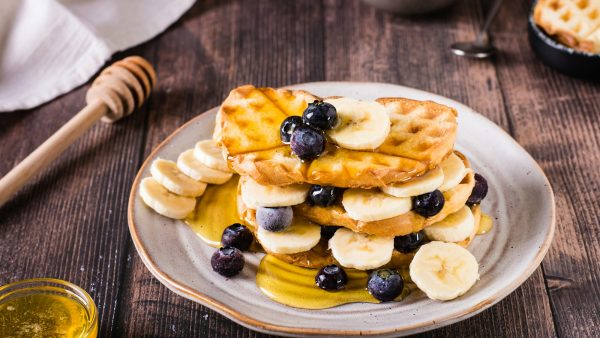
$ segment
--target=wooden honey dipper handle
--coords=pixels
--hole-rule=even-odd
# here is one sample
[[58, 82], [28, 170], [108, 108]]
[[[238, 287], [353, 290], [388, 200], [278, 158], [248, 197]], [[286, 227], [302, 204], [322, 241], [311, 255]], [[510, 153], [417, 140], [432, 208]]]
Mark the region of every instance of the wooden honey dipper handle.
[[105, 122], [113, 122], [132, 113], [134, 109], [140, 107], [148, 97], [156, 81], [155, 71], [149, 62], [139, 56], [131, 56], [115, 63], [103, 70], [93, 82], [86, 95], [87, 106], [79, 112], [42, 144], [2, 178], [0, 180], [0, 207], [6, 203], [15, 193], [27, 183], [32, 176], [38, 173], [47, 166], [67, 148], [100, 119]]

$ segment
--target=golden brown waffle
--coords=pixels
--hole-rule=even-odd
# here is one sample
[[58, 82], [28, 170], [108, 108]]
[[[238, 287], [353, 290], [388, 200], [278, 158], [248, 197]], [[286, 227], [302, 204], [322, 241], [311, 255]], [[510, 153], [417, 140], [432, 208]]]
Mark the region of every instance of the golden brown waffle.
[[535, 23], [560, 42], [575, 49], [592, 53], [600, 53], [600, 0], [539, 0], [535, 7], [533, 16]]
[[[346, 212], [340, 202], [336, 205], [329, 207], [310, 206], [307, 202], [293, 207], [296, 215], [302, 216], [316, 223], [329, 225], [342, 226], [357, 232], [383, 236], [400, 236], [419, 231], [425, 227], [441, 220], [450, 214], [455, 212], [464, 206], [473, 189], [475, 183], [473, 171], [469, 171], [461, 183], [452, 189], [444, 192], [445, 202], [443, 209], [436, 215], [432, 217], [426, 218], [413, 211], [391, 218], [377, 221], [368, 222], [358, 221], [351, 218]], [[454, 152], [465, 162], [465, 167], [469, 168], [470, 164], [464, 155], [457, 151]]]
[[[328, 248], [327, 240], [322, 239], [315, 247], [308, 251], [294, 254], [276, 254], [268, 252], [267, 253], [275, 256], [285, 262], [298, 266], [310, 268], [319, 268], [326, 265], [335, 264], [339, 264], [334, 258]], [[255, 215], [255, 210], [246, 208], [242, 200], [238, 190], [238, 209], [240, 216], [254, 233], [256, 233], [257, 225]], [[383, 267], [386, 268], [396, 269], [404, 267], [408, 267], [415, 253], [404, 253], [394, 250], [391, 261]], [[476, 222], [474, 230], [470, 237], [461, 242], [456, 243], [466, 248], [475, 236], [480, 222], [481, 216], [480, 206], [476, 205], [471, 208]]]
[[217, 116], [214, 138], [222, 146], [232, 168], [242, 175], [247, 175], [263, 185], [284, 185], [302, 182], [343, 187], [377, 187], [408, 180], [436, 166], [452, 151], [457, 128], [455, 109], [427, 101], [417, 101], [399, 98], [383, 98], [378, 100], [388, 110], [392, 124], [390, 133], [384, 144], [374, 151], [358, 151], [345, 149], [329, 144], [324, 155], [309, 163], [304, 163], [291, 153], [290, 147], [280, 142], [279, 129], [281, 123], [288, 115], [301, 115], [308, 103], [319, 98], [307, 92], [267, 88], [255, 88], [249, 84], [233, 90], [223, 103]]

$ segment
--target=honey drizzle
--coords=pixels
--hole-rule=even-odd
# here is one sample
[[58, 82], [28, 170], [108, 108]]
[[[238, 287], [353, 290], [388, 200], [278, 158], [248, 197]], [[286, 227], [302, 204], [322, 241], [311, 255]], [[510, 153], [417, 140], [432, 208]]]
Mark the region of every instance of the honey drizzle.
[[[358, 302], [369, 303], [380, 303], [377, 299], [370, 295], [366, 288], [368, 277], [367, 272], [353, 269], [344, 269], [349, 279], [345, 289], [337, 291], [328, 291], [321, 289], [315, 285], [315, 277], [318, 270], [300, 267], [286, 263], [271, 255], [265, 255], [259, 265], [256, 277], [257, 286], [269, 298], [281, 304], [304, 309], [321, 309], [334, 307], [339, 305]], [[402, 300], [410, 293], [410, 289], [405, 285], [403, 291], [396, 301]], [[404, 275], [405, 281], [409, 280]]]
[[235, 174], [229, 181], [222, 185], [209, 185], [198, 202], [193, 213], [188, 216], [185, 221], [196, 234], [207, 244], [214, 247], [220, 247], [220, 242], [223, 231], [228, 226], [234, 223], [243, 223], [237, 212], [237, 188], [239, 176]]
[[492, 230], [493, 226], [493, 221], [490, 216], [485, 213], [482, 212], [481, 217], [479, 224], [478, 230], [477, 231], [477, 235], [482, 235], [487, 233]]

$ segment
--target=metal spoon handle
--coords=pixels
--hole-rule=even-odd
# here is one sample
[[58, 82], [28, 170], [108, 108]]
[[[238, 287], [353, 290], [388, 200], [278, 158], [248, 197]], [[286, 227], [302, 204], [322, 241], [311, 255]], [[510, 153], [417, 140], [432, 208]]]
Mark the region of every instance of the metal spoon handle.
[[497, 14], [501, 5], [503, 1], [504, 0], [495, 0], [489, 12], [488, 13], [486, 18], [484, 24], [478, 34], [476, 40], [479, 43], [484, 41], [487, 40], [487, 31], [490, 25]]

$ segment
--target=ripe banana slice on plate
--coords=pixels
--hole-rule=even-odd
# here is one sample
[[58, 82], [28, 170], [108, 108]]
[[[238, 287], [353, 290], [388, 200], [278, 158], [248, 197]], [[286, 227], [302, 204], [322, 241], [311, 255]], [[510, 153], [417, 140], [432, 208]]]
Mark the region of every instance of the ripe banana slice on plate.
[[344, 267], [365, 270], [374, 269], [382, 266], [388, 263], [391, 259], [394, 247], [394, 237], [384, 237], [353, 232], [354, 231], [344, 228], [339, 228], [329, 241], [329, 248], [331, 249], [333, 257]]
[[176, 194], [184, 196], [195, 197], [201, 196], [204, 192], [207, 186], [204, 182], [199, 182], [186, 175], [179, 170], [175, 162], [170, 161], [158, 158], [153, 162], [150, 169], [152, 177], [159, 183], [165, 187], [168, 190]]
[[258, 183], [249, 177], [242, 177], [241, 196], [244, 203], [250, 208], [255, 209], [258, 207], [274, 207], [291, 206], [303, 203], [307, 197], [309, 189], [309, 185], [303, 184], [296, 184], [284, 186], [262, 185]]
[[259, 227], [257, 231], [257, 238], [261, 245], [269, 252], [280, 254], [291, 254], [308, 251], [319, 243], [321, 236], [321, 227], [318, 225], [300, 217], [294, 217], [291, 225], [285, 230], [278, 232], [272, 232]]
[[194, 155], [198, 161], [202, 163], [207, 167], [226, 172], [232, 172], [228, 165], [226, 160], [223, 155], [222, 150], [216, 143], [214, 140], [204, 140], [196, 143], [194, 150]]
[[405, 197], [418, 196], [438, 189], [444, 183], [444, 172], [439, 166], [422, 175], [414, 178], [406, 182], [390, 185], [382, 188], [383, 192], [389, 195], [397, 197]]
[[226, 172], [208, 167], [196, 159], [193, 149], [190, 149], [180, 154], [177, 160], [177, 166], [182, 173], [196, 180], [211, 184], [222, 184], [228, 181], [234, 174], [230, 172]]
[[450, 300], [462, 295], [468, 291], [479, 278], [478, 268], [478, 264], [475, 258], [469, 251], [455, 243], [449, 243], [434, 241], [420, 247], [409, 266], [410, 274], [412, 280], [429, 298], [437, 300]]
[[364, 189], [355, 188], [344, 191], [342, 202], [344, 208], [350, 217], [355, 220], [367, 222], [391, 218], [409, 212], [412, 208], [412, 202], [411, 198], [390, 196], [377, 189]]
[[338, 119], [338, 124], [332, 129], [327, 132], [328, 136], [341, 147], [354, 150], [373, 150], [380, 146], [386, 139], [391, 129], [391, 122], [388, 113], [383, 105], [374, 101], [361, 101], [349, 98], [335, 98], [324, 100], [336, 108]]
[[460, 242], [471, 236], [475, 229], [475, 219], [470, 207], [464, 206], [456, 212], [447, 216], [446, 218], [423, 229], [426, 235], [430, 240], [449, 242]]
[[440, 165], [444, 175], [444, 180], [442, 184], [438, 189], [443, 192], [451, 189], [459, 185], [470, 169], [466, 169], [464, 162], [456, 154], [452, 153], [448, 158], [443, 161]]
[[192, 197], [179, 196], [169, 191], [160, 184], [152, 177], [147, 177], [141, 181], [139, 193], [144, 203], [158, 213], [164, 216], [175, 219], [183, 219], [195, 209], [196, 199]]

